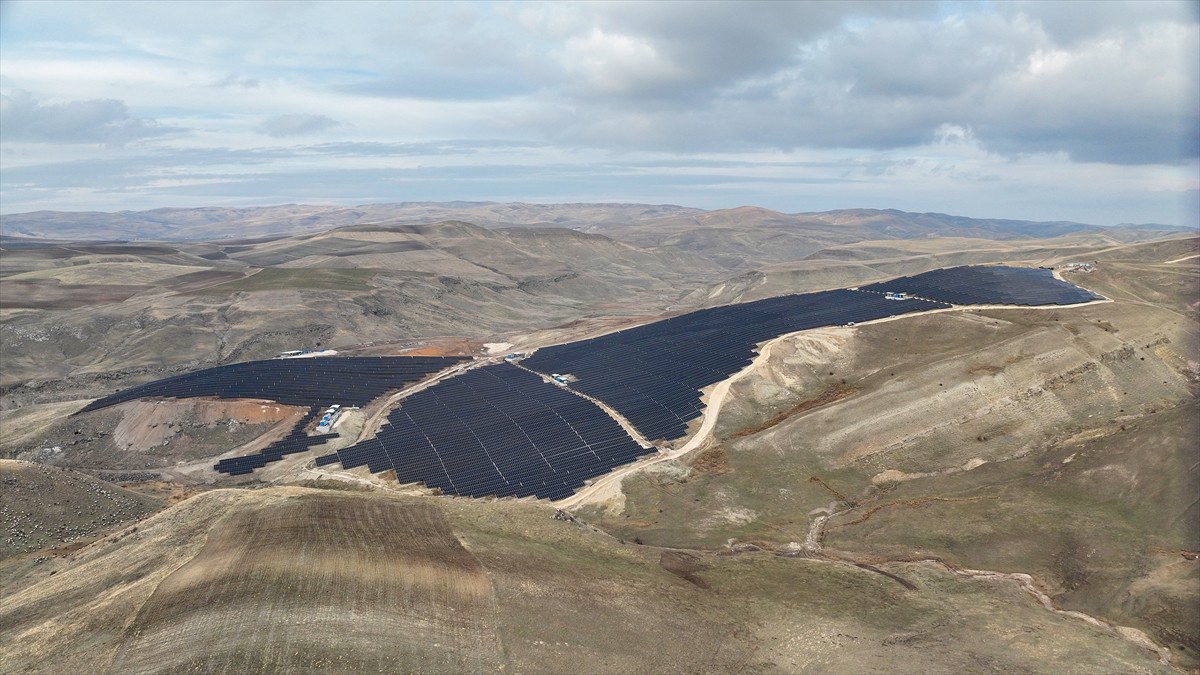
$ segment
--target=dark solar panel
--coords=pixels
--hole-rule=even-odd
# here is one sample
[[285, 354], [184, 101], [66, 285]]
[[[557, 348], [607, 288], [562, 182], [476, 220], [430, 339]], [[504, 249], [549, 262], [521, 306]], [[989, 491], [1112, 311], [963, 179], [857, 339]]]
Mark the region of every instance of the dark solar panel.
[[[540, 349], [521, 364], [540, 373], [564, 373], [574, 377], [570, 387], [615, 408], [648, 439], [673, 439], [685, 436], [688, 423], [703, 413], [699, 390], [729, 377], [751, 363], [758, 344], [784, 334], [817, 327], [860, 322], [959, 304], [1070, 304], [1098, 299], [1094, 294], [1057, 280], [1046, 270], [986, 266], [939, 270], [866, 287], [786, 296], [702, 310], [588, 340]], [[317, 458], [316, 465], [366, 466], [372, 472], [394, 471], [400, 483], [419, 482], [449, 494], [468, 496], [530, 496], [557, 499], [570, 495], [589, 479], [648, 453], [594, 403], [509, 363], [473, 369], [406, 398], [371, 439]], [[359, 406], [460, 360], [437, 357], [330, 357], [317, 359], [259, 361], [214, 368], [135, 387], [91, 403], [85, 411], [147, 396], [265, 398], [283, 403], [316, 406], [340, 403]], [[315, 406], [288, 437], [254, 455], [223, 460], [215, 468], [231, 475], [244, 475], [294, 452], [302, 452], [329, 437], [307, 437], [302, 430], [320, 408]], [[916, 296], [901, 300], [888, 299], [890, 292]]]
[[266, 399], [289, 405], [324, 406], [335, 404], [363, 406], [388, 391], [402, 388], [463, 360], [459, 357], [397, 356], [374, 357], [329, 357], [252, 361], [215, 367], [164, 379], [123, 390], [94, 401], [78, 412], [86, 412], [141, 398], [154, 397], [194, 398], [202, 397]]
[[879, 295], [845, 290], [839, 290], [781, 297], [703, 310], [588, 340], [540, 349], [521, 364], [538, 372], [571, 374], [575, 379], [569, 386], [600, 400], [624, 415], [647, 439], [671, 439], [685, 436], [688, 423], [701, 415], [700, 389], [725, 379], [747, 366], [753, 359], [757, 344], [784, 334], [810, 328], [863, 321], [947, 306], [926, 300], [890, 301]]
[[[588, 480], [655, 450], [642, 448], [604, 411], [591, 402], [512, 365], [501, 364], [474, 369], [408, 397], [390, 416], [375, 438], [337, 451], [337, 458], [346, 469], [364, 465], [374, 472], [393, 469], [401, 483], [419, 482], [444, 493], [465, 496], [531, 496], [556, 500], [571, 494]], [[333, 462], [330, 456], [317, 459], [323, 466]]]
[[1090, 302], [1102, 298], [1096, 294], [1055, 278], [1051, 270], [1019, 267], [993, 266], [967, 266], [932, 271], [908, 277], [904, 277], [863, 287], [863, 291], [882, 293], [903, 293], [924, 298], [957, 304], [1062, 305]]
[[[646, 438], [670, 440], [685, 436], [688, 422], [703, 414], [699, 390], [729, 377], [751, 363], [758, 343], [799, 330], [864, 321], [950, 306], [946, 303], [1069, 304], [1097, 299], [1094, 294], [1058, 280], [1047, 270], [990, 266], [952, 268], [865, 287], [859, 291], [839, 290], [786, 296], [702, 310], [588, 340], [543, 348], [521, 363], [537, 372], [570, 374], [577, 380], [569, 386], [604, 402], [626, 417]], [[917, 295], [900, 301], [886, 298], [885, 291]]]
[[234, 475], [247, 474], [258, 468], [262, 468], [268, 463], [280, 460], [286, 455], [303, 452], [316, 445], [320, 445], [330, 439], [339, 437], [336, 433], [309, 437], [303, 428], [320, 413], [322, 407], [313, 407], [296, 423], [286, 437], [251, 455], [222, 459], [213, 466], [219, 472]]

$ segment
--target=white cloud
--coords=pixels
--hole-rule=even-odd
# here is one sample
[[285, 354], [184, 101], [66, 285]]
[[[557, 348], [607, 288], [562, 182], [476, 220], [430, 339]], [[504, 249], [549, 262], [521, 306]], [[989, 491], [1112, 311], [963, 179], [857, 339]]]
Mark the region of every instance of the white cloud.
[[608, 32], [595, 27], [589, 35], [571, 37], [566, 42], [564, 52], [564, 67], [570, 79], [576, 82], [577, 87], [584, 96], [653, 96], [655, 91], [679, 78], [683, 74], [681, 69], [663, 57], [648, 39]]
[[[600, 167], [650, 155], [677, 161], [642, 178], [656, 180], [666, 201], [709, 197], [692, 181], [708, 176], [725, 194], [782, 204], [827, 198], [800, 186], [831, 180], [845, 199], [926, 200], [925, 210], [946, 210], [938, 202], [1014, 204], [1013, 193], [1051, 212], [1049, 201], [1026, 199], [1042, 180], [1062, 195], [1126, 195], [1130, 221], [1153, 200], [1200, 187], [1196, 169], [1200, 143], [1200, 22], [1194, 2], [1093, 3], [1082, 13], [1072, 3], [576, 2], [532, 3], [22, 3], [8, 4], [0, 30], [0, 91], [5, 97], [2, 160], [30, 180], [5, 180], [3, 208], [83, 199], [88, 169], [103, 165], [105, 186], [130, 175], [125, 197], [180, 166], [192, 175], [154, 184], [154, 199], [193, 198], [248, 166], [261, 176], [278, 176], [264, 196], [285, 194], [284, 176], [328, 174], [320, 185], [340, 185], [336, 172], [355, 172], [353, 195], [374, 185], [384, 200], [397, 175], [423, 166], [462, 172], [454, 198], [483, 198], [470, 189], [510, 189], [512, 198], [586, 190], [586, 181], [569, 184], [526, 171], [545, 185], [471, 174], [527, 165], [528, 153], [597, 181], [605, 193], [652, 194], [653, 185], [634, 185]], [[729, 168], [734, 157], [763, 163], [756, 172]], [[406, 185], [425, 184], [406, 172]], [[242, 181], [239, 191], [265, 184]]]

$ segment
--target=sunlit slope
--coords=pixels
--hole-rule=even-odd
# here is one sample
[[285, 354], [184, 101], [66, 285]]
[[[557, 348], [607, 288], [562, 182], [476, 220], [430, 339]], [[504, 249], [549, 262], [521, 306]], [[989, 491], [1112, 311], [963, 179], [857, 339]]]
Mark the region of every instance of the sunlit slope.
[[1169, 672], [1151, 652], [1099, 627], [1047, 611], [1010, 582], [965, 580], [930, 565], [894, 567], [898, 580], [850, 565], [753, 553], [736, 555], [664, 550], [617, 541], [578, 523], [554, 520], [553, 509], [533, 504], [416, 500], [385, 494], [290, 488], [205, 493], [148, 519], [134, 533], [50, 563], [55, 574], [6, 599], [0, 610], [0, 636], [7, 646], [0, 663], [5, 672], [183, 672], [241, 672], [263, 668], [279, 672], [501, 672], [796, 672], [802, 670], [853, 672], [937, 671], [998, 670]]
[[1196, 402], [1200, 377], [1200, 332], [1196, 320], [1200, 260], [1172, 262], [1195, 248], [1187, 239], [1169, 246], [1126, 247], [1112, 252], [1122, 260], [1102, 263], [1098, 272], [1068, 277], [1117, 301], [1073, 308], [966, 310], [805, 334], [775, 346], [764, 369], [736, 383], [719, 419], [716, 442], [683, 463], [671, 463], [625, 481], [623, 500], [582, 511], [618, 536], [657, 544], [721, 546], [731, 538], [781, 549], [812, 537], [814, 518], [836, 512], [822, 531], [829, 556], [874, 562], [937, 558], [968, 567], [1032, 574], [1057, 603], [1147, 631], [1184, 663], [1195, 663], [1200, 628], [1188, 615], [1200, 600], [1200, 572], [1195, 561], [1200, 461]]
[[1200, 552], [1200, 455], [1194, 434], [1200, 408], [1194, 403], [1126, 423], [1112, 435], [1068, 440], [1034, 457], [983, 466], [973, 471], [908, 481], [894, 486], [876, 501], [833, 518], [828, 529], [827, 546], [858, 558], [879, 560], [930, 557], [955, 561], [973, 568], [1019, 570], [1035, 575], [1061, 605], [1144, 629], [1172, 647], [1181, 664], [1196, 664], [1200, 620], [1195, 611], [1200, 595], [1200, 565], [1194, 557]]
[[498, 657], [490, 586], [482, 568], [456, 540], [436, 504], [319, 494], [300, 495], [259, 505], [248, 503], [215, 522], [198, 554], [164, 580], [139, 611], [111, 666], [119, 672], [224, 672], [320, 670], [351, 672], [478, 672], [492, 668]]

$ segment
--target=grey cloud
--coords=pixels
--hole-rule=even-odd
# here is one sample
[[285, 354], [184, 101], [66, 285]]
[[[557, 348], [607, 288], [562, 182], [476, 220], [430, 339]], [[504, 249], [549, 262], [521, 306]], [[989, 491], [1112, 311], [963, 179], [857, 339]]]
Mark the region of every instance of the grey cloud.
[[990, 82], [1006, 71], [1021, 66], [1038, 46], [1036, 37], [995, 15], [976, 15], [961, 21], [888, 21], [875, 23], [861, 31], [840, 33], [829, 40], [828, 44], [802, 63], [800, 67], [853, 88], [854, 95], [952, 97]]
[[529, 149], [545, 147], [541, 144], [516, 141], [477, 139], [475, 140], [454, 140], [419, 142], [342, 142], [317, 144], [299, 147], [293, 150], [308, 153], [352, 157], [421, 156], [441, 156], [477, 154], [482, 151]]
[[[1028, 15], [981, 12], [926, 20], [875, 20], [823, 32], [819, 39], [806, 39], [794, 56], [763, 57], [759, 74], [745, 76], [754, 58], [737, 67], [736, 84], [711, 90], [697, 88], [692, 99], [631, 91], [592, 97], [563, 93], [527, 124], [555, 141], [599, 147], [654, 148], [677, 151], [697, 151], [803, 147], [889, 149], [931, 143], [945, 124], [968, 128], [984, 148], [1006, 154], [1065, 152], [1076, 160], [1129, 164], [1177, 163], [1200, 155], [1200, 32], [1195, 23], [1166, 22], [1151, 16], [1141, 23], [1117, 24], [1067, 49], [1059, 47]], [[703, 29], [681, 30], [681, 35], [705, 35]], [[706, 26], [720, 13], [713, 10], [702, 24]], [[784, 15], [773, 16], [784, 26]]]
[[280, 138], [299, 136], [341, 126], [341, 123], [327, 116], [315, 114], [283, 114], [270, 117], [257, 127], [259, 132], [273, 137]]
[[[328, 170], [312, 166], [295, 170], [259, 170], [237, 173], [199, 169], [170, 175], [185, 182], [157, 186], [163, 168], [177, 168], [171, 156], [150, 161], [114, 159], [78, 167], [78, 172], [63, 174], [71, 167], [60, 164], [33, 171], [5, 172], [3, 179], [18, 186], [6, 189], [6, 212], [44, 208], [70, 208], [80, 186], [92, 192], [92, 203], [106, 210], [181, 206], [328, 202], [358, 204], [374, 202], [478, 200], [511, 201], [627, 201], [651, 203], [677, 203], [704, 208], [720, 208], [750, 203], [787, 212], [863, 207], [960, 213], [984, 217], [1027, 217], [1102, 223], [1129, 222], [1195, 223], [1197, 192], [1180, 193], [1177, 200], [1139, 190], [1085, 189], [1065, 192], [1056, 186], [1032, 183], [1016, 188], [1020, 205], [1014, 205], [1012, 186], [1000, 191], [986, 184], [966, 185], [955, 191], [913, 189], [913, 185], [891, 185], [885, 180], [889, 162], [851, 162], [852, 171], [839, 179], [769, 177], [750, 179], [731, 171], [697, 175], [646, 172], [644, 166], [616, 163], [529, 166], [505, 164], [389, 169]], [[826, 175], [837, 177], [841, 173], [832, 166]], [[86, 176], [82, 186], [74, 180]]]
[[711, 90], [731, 86], [746, 78], [767, 74], [793, 64], [804, 45], [839, 27], [849, 18], [873, 15], [909, 15], [930, 12], [936, 5], [925, 2], [904, 2], [890, 3], [741, 1], [689, 3], [598, 3], [594, 5], [598, 26], [618, 36], [627, 35], [644, 40], [663, 62], [664, 68], [657, 78], [643, 71], [638, 63], [613, 63], [614, 77], [625, 77], [641, 84], [630, 89], [628, 94], [650, 98], [678, 98], [689, 102], [709, 94]]
[[139, 139], [178, 133], [180, 129], [159, 124], [156, 120], [131, 116], [125, 102], [117, 100], [93, 100], [46, 104], [39, 103], [29, 91], [17, 90], [10, 95], [0, 95], [0, 116], [3, 120], [0, 133], [5, 141], [60, 143], [100, 143], [108, 145], [120, 145]]
[[1070, 51], [1062, 62], [1038, 74], [1023, 73], [999, 80], [989, 88], [984, 104], [971, 111], [970, 123], [985, 146], [1006, 152], [1017, 151], [1032, 152], [1042, 148], [1064, 150], [1077, 160], [1123, 164], [1176, 163], [1197, 158], [1200, 153], [1200, 27], [1152, 25], [1105, 37]]
[[1055, 43], [1064, 46], [1073, 46], [1082, 41], [1125, 27], [1157, 21], [1184, 23], [1200, 21], [1200, 3], [1187, 0], [1138, 0], [1134, 2], [1048, 2], [1044, 0], [1014, 0], [997, 4], [997, 9], [1006, 16], [1013, 17], [1023, 16], [1040, 26]]
[[[178, 179], [232, 178], [227, 167], [256, 167], [249, 176], [237, 176], [239, 181], [251, 180], [253, 176], [271, 174], [269, 167], [277, 163], [291, 164], [314, 158], [397, 157], [473, 157], [486, 150], [532, 148], [539, 146], [500, 140], [450, 140], [452, 141], [404, 143], [358, 142], [321, 143], [288, 147], [271, 147], [240, 149], [224, 148], [202, 148], [159, 150], [121, 155], [109, 154], [91, 159], [7, 167], [0, 177], [0, 189], [50, 189], [71, 187], [111, 190], [123, 185], [143, 183], [161, 178]], [[337, 180], [331, 177], [348, 170], [322, 171], [327, 180]], [[288, 171], [274, 173], [281, 182]]]
[[153, 162], [110, 160], [19, 169], [11, 175], [6, 171], [5, 180], [23, 186], [11, 189], [11, 205], [20, 205], [28, 194], [37, 194], [41, 200], [54, 191], [83, 188], [103, 194], [128, 195], [125, 208], [136, 208], [168, 194], [180, 198], [195, 198], [198, 204], [216, 199], [223, 203], [243, 198], [250, 203], [308, 203], [334, 200], [344, 202], [427, 200], [436, 201], [510, 199], [515, 193], [531, 199], [557, 199], [604, 194], [659, 202], [664, 194], [694, 193], [700, 197], [707, 186], [750, 182], [745, 178], [734, 176], [662, 175], [649, 182], [642, 173], [619, 165], [467, 165], [440, 167], [326, 170], [319, 168], [279, 171], [257, 171], [241, 174], [202, 170], [172, 173], [170, 177], [183, 182], [165, 187], [152, 186], [161, 175]]

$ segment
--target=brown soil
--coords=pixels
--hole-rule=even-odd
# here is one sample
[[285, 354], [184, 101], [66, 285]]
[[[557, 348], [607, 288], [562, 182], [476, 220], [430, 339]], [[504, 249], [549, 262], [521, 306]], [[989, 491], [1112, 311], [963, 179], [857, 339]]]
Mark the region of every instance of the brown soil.
[[848, 502], [846, 495], [830, 486], [827, 482], [818, 476], [814, 475], [809, 477], [808, 481], [821, 486], [836, 498], [839, 502]]
[[304, 479], [291, 484], [300, 487], [306, 487], [316, 489], [349, 491], [350, 492], [373, 492], [377, 489], [370, 485], [359, 482], [335, 479]]
[[472, 340], [452, 338], [434, 340], [432, 343], [406, 350], [400, 353], [406, 356], [467, 356], [478, 355], [481, 350], [481, 343]]
[[816, 396], [801, 402], [779, 413], [760, 424], [740, 429], [733, 434], [731, 438], [742, 438], [754, 435], [772, 428], [801, 413], [850, 397], [859, 391], [858, 387], [844, 384], [831, 386]]
[[185, 432], [189, 425], [194, 424], [210, 427], [231, 421], [244, 425], [260, 425], [277, 424], [285, 420], [292, 422], [301, 414], [297, 408], [278, 404], [255, 401], [239, 401], [188, 399], [159, 401], [135, 401], [122, 405], [123, 416], [113, 433], [113, 441], [117, 447], [139, 453], [164, 445]]
[[196, 399], [194, 405], [194, 412], [201, 423], [212, 424], [232, 419], [249, 424], [263, 424], [274, 423], [290, 417], [295, 410], [291, 407], [269, 402], [238, 400], [210, 400]]
[[996, 500], [996, 496], [986, 496], [984, 497], [956, 498], [938, 497], [930, 497], [915, 499], [899, 500], [874, 506], [867, 510], [860, 516], [854, 520], [829, 526], [832, 529], [857, 525], [865, 522], [878, 512], [886, 508], [901, 506], [916, 507], [938, 502], [971, 502], [983, 500]]
[[114, 670], [124, 672], [230, 672], [316, 670], [343, 672], [480, 672], [497, 658], [488, 579], [476, 560], [458, 542], [437, 506], [325, 493], [319, 496], [306, 495], [258, 508], [234, 512], [213, 527], [200, 554], [163, 580], [138, 614], [112, 664]]
[[0, 460], [0, 517], [6, 533], [4, 541], [0, 541], [0, 559], [79, 541], [89, 541], [123, 524], [140, 518], [161, 508], [161, 501], [153, 497], [129, 491], [77, 471], [11, 460]]
[[101, 284], [63, 284], [56, 280], [6, 280], [0, 305], [6, 308], [67, 309], [122, 302], [140, 292], [148, 290], [147, 286], [133, 285]]
[[716, 445], [703, 451], [696, 457], [691, 466], [693, 473], [704, 475], [722, 475], [732, 471], [729, 465], [729, 454], [723, 445]]
[[665, 570], [703, 589], [708, 589], [710, 584], [696, 574], [707, 569], [707, 566], [703, 564], [697, 554], [682, 551], [664, 550], [660, 556], [659, 565]]
[[148, 480], [127, 482], [116, 481], [119, 486], [133, 492], [154, 497], [161, 500], [167, 505], [177, 504], [191, 497], [206, 491], [206, 489], [178, 482], [170, 482], [163, 480]]
[[166, 280], [166, 285], [170, 290], [180, 293], [188, 293], [219, 284], [240, 279], [246, 275], [242, 272], [236, 271], [222, 271], [212, 270], [195, 272], [182, 275]]
[[890, 572], [878, 568], [872, 565], [864, 563], [855, 563], [855, 566], [887, 577], [895, 581], [908, 590], [913, 591], [917, 590], [917, 586], [906, 579]]
[[915, 662], [929, 672], [1167, 672], [1149, 652], [1077, 619], [1048, 612], [1007, 580], [968, 580], [929, 565], [890, 565], [882, 569], [757, 553], [733, 556], [623, 544], [579, 522], [561, 522], [543, 504], [397, 498], [383, 491], [365, 494], [280, 486], [258, 490], [216, 490], [197, 496], [71, 555], [33, 567], [23, 589], [7, 588], [0, 610], [0, 672], [603, 672], [893, 672]]

